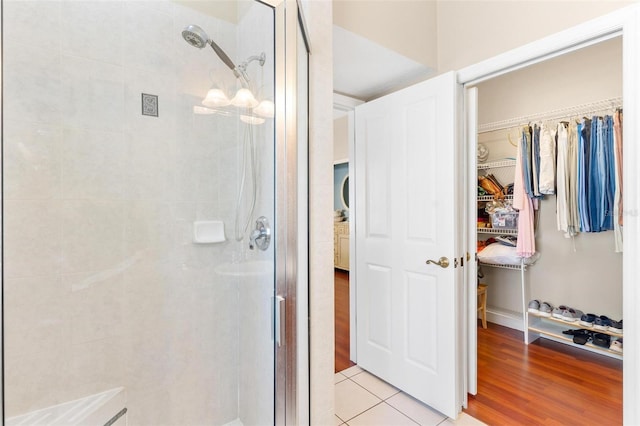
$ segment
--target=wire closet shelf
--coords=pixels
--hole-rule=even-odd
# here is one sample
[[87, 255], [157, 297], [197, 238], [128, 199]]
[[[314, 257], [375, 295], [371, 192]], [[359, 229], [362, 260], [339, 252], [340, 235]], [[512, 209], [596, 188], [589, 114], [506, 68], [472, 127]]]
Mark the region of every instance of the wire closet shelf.
[[569, 107], [549, 111], [525, 116], [516, 117], [509, 119], [478, 125], [478, 133], [485, 133], [500, 130], [511, 129], [515, 127], [524, 126], [537, 121], [550, 121], [578, 117], [595, 115], [598, 113], [613, 111], [622, 107], [622, 97], [617, 97]]

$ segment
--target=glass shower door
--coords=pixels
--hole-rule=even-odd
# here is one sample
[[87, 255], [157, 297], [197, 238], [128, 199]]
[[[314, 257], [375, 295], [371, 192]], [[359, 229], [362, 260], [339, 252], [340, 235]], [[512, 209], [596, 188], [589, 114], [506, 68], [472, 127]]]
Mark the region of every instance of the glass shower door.
[[257, 1], [194, 2], [156, 1], [2, 1], [3, 190], [4, 412], [6, 424], [17, 424], [31, 416], [83, 424], [180, 425], [268, 424], [275, 422], [275, 362], [272, 315], [278, 218], [275, 210], [276, 130], [276, 8]]

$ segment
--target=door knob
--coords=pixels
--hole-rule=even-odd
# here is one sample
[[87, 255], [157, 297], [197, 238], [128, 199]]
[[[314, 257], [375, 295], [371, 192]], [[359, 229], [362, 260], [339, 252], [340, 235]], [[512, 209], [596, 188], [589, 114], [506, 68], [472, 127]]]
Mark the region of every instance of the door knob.
[[442, 257], [437, 261], [432, 260], [428, 260], [427, 259], [426, 264], [434, 264], [439, 266], [443, 268], [447, 268], [449, 265], [449, 261], [447, 257]]

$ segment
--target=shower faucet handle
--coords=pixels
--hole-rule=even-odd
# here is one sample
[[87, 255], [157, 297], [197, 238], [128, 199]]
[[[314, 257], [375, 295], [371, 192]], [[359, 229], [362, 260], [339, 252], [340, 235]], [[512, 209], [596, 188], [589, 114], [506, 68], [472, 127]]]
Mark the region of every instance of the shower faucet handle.
[[257, 248], [263, 251], [267, 250], [270, 244], [271, 238], [271, 231], [267, 217], [261, 216], [256, 221], [255, 229], [251, 233], [250, 238], [249, 247], [252, 251], [257, 245]]

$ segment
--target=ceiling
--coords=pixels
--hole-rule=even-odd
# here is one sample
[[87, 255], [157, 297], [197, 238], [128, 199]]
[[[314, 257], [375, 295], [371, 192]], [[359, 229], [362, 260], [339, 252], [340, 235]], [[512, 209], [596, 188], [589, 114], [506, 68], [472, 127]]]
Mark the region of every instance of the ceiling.
[[368, 101], [426, 79], [436, 71], [398, 53], [334, 24], [333, 29], [333, 68], [334, 92], [361, 100]]

